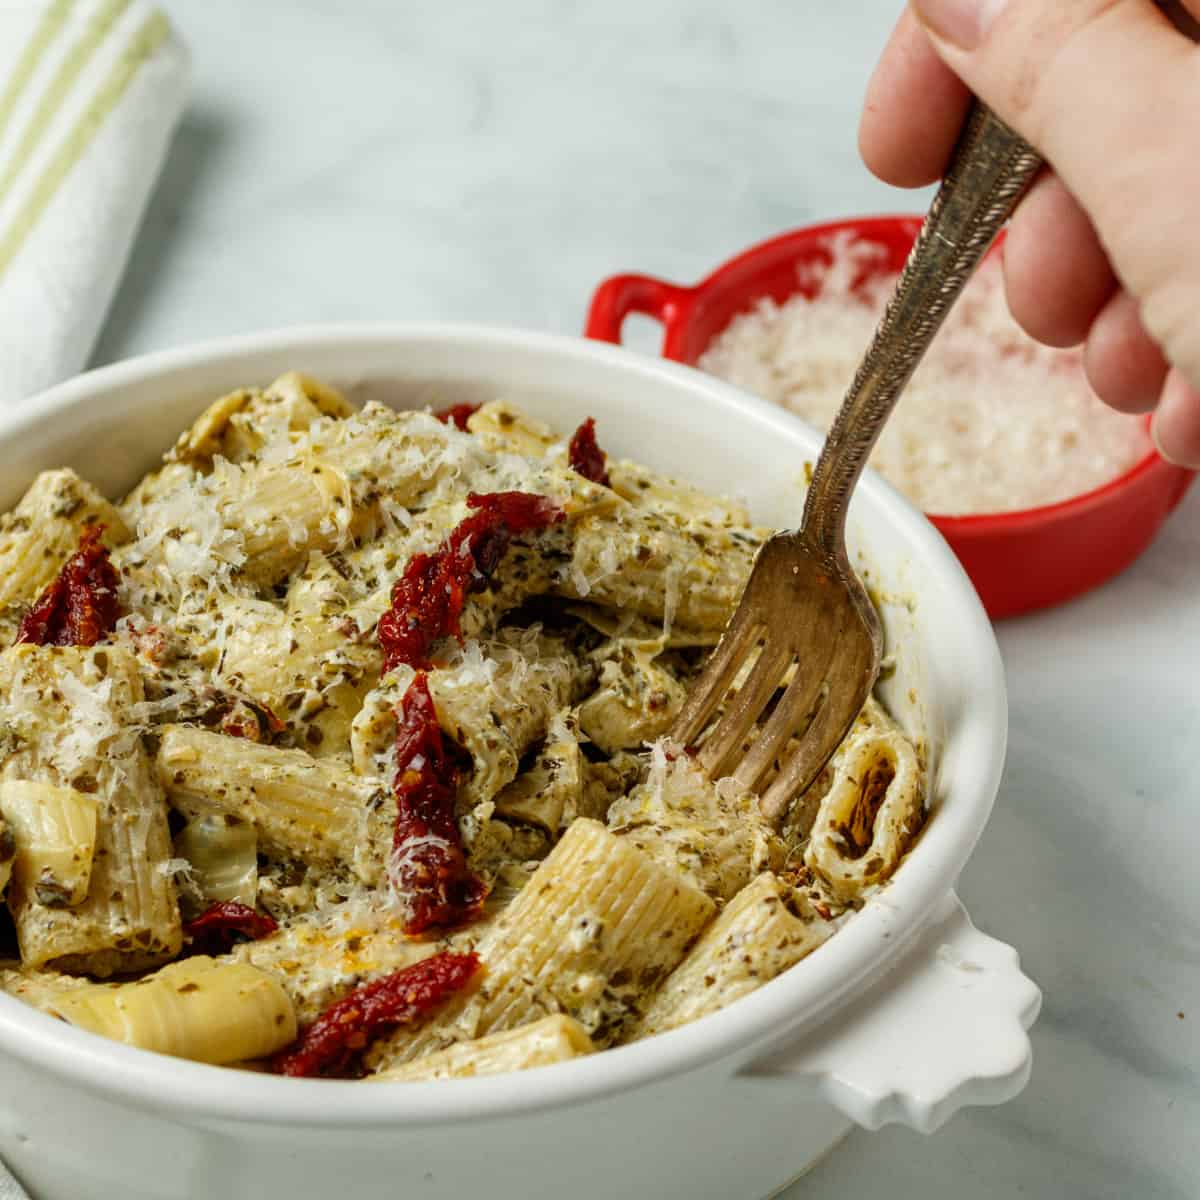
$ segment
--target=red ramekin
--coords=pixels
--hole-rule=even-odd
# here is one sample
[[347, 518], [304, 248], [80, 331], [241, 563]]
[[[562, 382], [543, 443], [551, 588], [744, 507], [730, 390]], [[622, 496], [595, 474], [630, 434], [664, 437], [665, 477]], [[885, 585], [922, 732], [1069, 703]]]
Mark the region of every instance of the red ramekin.
[[[990, 617], [1003, 618], [1062, 603], [1095, 587], [1124, 569], [1144, 550], [1190, 486], [1194, 473], [1166, 462], [1153, 449], [1129, 470], [1098, 488], [1056, 504], [994, 514], [929, 517], [954, 550], [975, 585]], [[763, 242], [730, 259], [694, 286], [681, 286], [648, 276], [623, 273], [603, 281], [592, 296], [585, 332], [588, 337], [619, 344], [624, 320], [631, 312], [652, 316], [664, 326], [662, 354], [667, 358], [693, 365], [734, 316], [749, 310], [767, 296], [780, 303], [798, 292], [811, 293], [803, 284], [801, 267], [829, 261], [831, 235], [849, 232], [858, 240], [876, 244], [885, 252], [855, 283], [855, 287], [874, 274], [896, 272], [902, 267], [921, 224], [921, 217], [900, 215], [846, 219], [799, 229]]]

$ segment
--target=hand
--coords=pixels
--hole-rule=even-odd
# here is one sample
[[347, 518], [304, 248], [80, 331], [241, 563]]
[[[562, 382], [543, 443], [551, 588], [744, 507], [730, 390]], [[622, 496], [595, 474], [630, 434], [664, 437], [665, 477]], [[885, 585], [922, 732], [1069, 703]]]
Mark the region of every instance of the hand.
[[1174, 9], [1171, 21], [1149, 0], [910, 0], [870, 83], [860, 129], [860, 150], [872, 172], [899, 186], [924, 186], [941, 176], [973, 92], [1038, 149], [1049, 163], [1015, 213], [1003, 251], [1007, 298], [1015, 319], [1035, 338], [1054, 347], [1084, 344], [1085, 369], [1095, 391], [1112, 406], [1125, 412], [1155, 411], [1151, 430], [1165, 458], [1200, 468], [1200, 50], [1181, 29], [1200, 33], [1200, 0], [1162, 6]]

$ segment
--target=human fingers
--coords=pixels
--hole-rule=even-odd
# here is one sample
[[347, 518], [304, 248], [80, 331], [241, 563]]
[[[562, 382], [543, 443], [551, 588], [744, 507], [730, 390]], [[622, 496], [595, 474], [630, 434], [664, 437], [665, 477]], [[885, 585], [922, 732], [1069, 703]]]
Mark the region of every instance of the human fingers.
[[1116, 279], [1091, 221], [1057, 176], [1048, 171], [1040, 175], [1014, 215], [1004, 243], [1003, 259], [1007, 298], [1013, 316], [1032, 337], [1050, 346], [1067, 347], [1078, 345], [1086, 339], [1093, 322], [1117, 288]]
[[1127, 292], [1118, 290], [1098, 315], [1090, 330], [1084, 351], [1084, 365], [1090, 383], [1097, 394], [1107, 403], [1120, 411], [1132, 413], [1150, 411], [1159, 400], [1169, 369], [1162, 351], [1143, 325], [1136, 300]]
[[1161, 454], [1170, 461], [1190, 468], [1200, 468], [1200, 389], [1194, 388], [1179, 370], [1172, 370], [1168, 377], [1151, 425], [1153, 438]]
[[865, 163], [874, 174], [897, 187], [919, 187], [940, 179], [963, 122], [970, 97], [960, 79], [941, 61], [924, 30], [907, 7], [894, 29], [868, 85], [859, 128], [859, 149]]
[[1200, 193], [1200, 155], [1195, 154], [1197, 117], [1200, 112], [1200, 50], [1148, 0], [1079, 0], [1051, 5], [1042, 0], [912, 0], [939, 53], [971, 89], [1042, 152], [1089, 215], [1123, 286], [1138, 300], [1144, 328], [1195, 389], [1200, 387], [1200, 333], [1194, 315], [1200, 308], [1200, 238], [1195, 237], [1195, 196]]

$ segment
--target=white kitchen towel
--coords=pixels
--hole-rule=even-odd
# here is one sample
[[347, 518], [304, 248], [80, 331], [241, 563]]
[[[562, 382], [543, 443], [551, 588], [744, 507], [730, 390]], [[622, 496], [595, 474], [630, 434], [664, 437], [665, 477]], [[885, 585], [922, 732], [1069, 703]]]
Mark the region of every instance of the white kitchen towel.
[[28, 1196], [7, 1171], [0, 1162], [0, 1200], [29, 1200]]
[[[161, 13], [142, 0], [0, 0], [0, 405], [22, 399], [73, 374], [85, 365], [128, 257], [135, 234], [185, 102], [189, 76], [187, 56]], [[0, 1200], [29, 1199], [0, 1162]]]
[[188, 57], [163, 14], [143, 0], [0, 0], [0, 405], [18, 401], [77, 372], [86, 364], [125, 266], [138, 227], [185, 102], [189, 76]]

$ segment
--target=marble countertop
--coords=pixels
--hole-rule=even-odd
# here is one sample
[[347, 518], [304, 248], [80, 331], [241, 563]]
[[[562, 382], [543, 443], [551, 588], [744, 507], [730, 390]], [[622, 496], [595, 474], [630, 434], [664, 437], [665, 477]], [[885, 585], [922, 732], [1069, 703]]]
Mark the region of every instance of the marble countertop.
[[[922, 207], [927, 196], [893, 192], [867, 175], [854, 148], [857, 111], [866, 78], [899, 0], [831, 6], [757, 0], [741, 5], [660, 0], [587, 5], [568, 0], [476, 0], [436, 6], [365, 0], [336, 5], [306, 0], [165, 0], [195, 57], [196, 90], [97, 352], [97, 363], [186, 341], [301, 321], [364, 318], [459, 318], [578, 332], [591, 289], [606, 273], [633, 268], [687, 281], [748, 243], [816, 218]], [[1200, 722], [1200, 488], [1145, 558], [1116, 583], [1060, 611], [1003, 624], [999, 633], [1011, 685], [1012, 751], [995, 815], [960, 889], [978, 925], [1020, 948], [1026, 969], [1045, 989], [1032, 1083], [1013, 1104], [963, 1113], [932, 1139], [898, 1129], [855, 1134], [789, 1194], [811, 1200], [879, 1194], [927, 1197], [1186, 1200], [1200, 1193], [1200, 790], [1194, 765]], [[654, 330], [633, 330], [634, 344], [654, 349]]]

